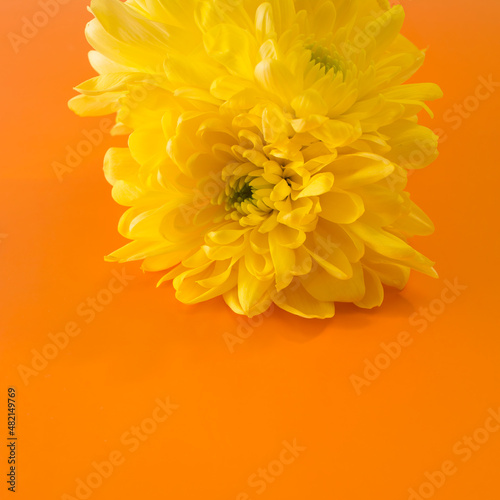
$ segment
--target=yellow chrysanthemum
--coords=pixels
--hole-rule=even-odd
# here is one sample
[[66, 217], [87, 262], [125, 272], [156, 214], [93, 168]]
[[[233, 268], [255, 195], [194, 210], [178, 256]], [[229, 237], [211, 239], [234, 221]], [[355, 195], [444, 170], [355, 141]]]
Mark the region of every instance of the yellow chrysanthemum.
[[106, 154], [104, 171], [116, 202], [129, 207], [119, 222], [120, 233], [133, 241], [107, 257], [112, 261], [142, 260], [146, 271], [171, 270], [160, 281], [172, 280], [180, 302], [195, 303], [221, 295], [235, 312], [251, 316], [264, 311], [273, 303], [292, 313], [309, 318], [333, 317], [335, 302], [352, 302], [365, 309], [380, 305], [383, 299], [383, 284], [403, 288], [412, 268], [435, 277], [434, 264], [407, 244], [407, 237], [432, 233], [433, 225], [405, 191], [408, 170], [427, 166], [436, 156], [437, 137], [428, 129], [417, 124], [417, 113], [442, 92], [433, 84], [402, 84], [422, 65], [424, 54], [399, 33], [405, 15], [401, 6], [390, 7], [386, 0], [128, 0], [92, 0], [91, 9], [96, 18], [87, 25], [87, 39], [97, 51], [90, 51], [90, 63], [100, 75], [76, 87], [81, 94], [70, 101], [70, 107], [80, 115], [118, 114], [114, 134], [130, 134], [128, 148], [113, 148]]

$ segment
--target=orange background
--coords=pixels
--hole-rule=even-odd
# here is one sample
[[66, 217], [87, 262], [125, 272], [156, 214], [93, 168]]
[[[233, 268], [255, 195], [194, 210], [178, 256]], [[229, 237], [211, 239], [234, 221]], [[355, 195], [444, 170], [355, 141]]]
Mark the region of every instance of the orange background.
[[[486, 435], [478, 430], [500, 406], [500, 345], [498, 313], [499, 245], [498, 216], [500, 87], [482, 102], [472, 100], [481, 76], [500, 80], [499, 1], [495, 0], [406, 0], [405, 34], [421, 47], [429, 46], [427, 61], [415, 80], [438, 82], [446, 96], [432, 106], [437, 118], [423, 121], [444, 132], [439, 160], [410, 178], [412, 197], [436, 221], [436, 235], [414, 241], [417, 248], [437, 262], [438, 280], [414, 274], [403, 293], [388, 292], [384, 306], [371, 312], [340, 304], [334, 320], [302, 320], [280, 311], [252, 323], [233, 314], [220, 299], [192, 307], [176, 303], [171, 285], [155, 288], [158, 275], [139, 272], [139, 264], [119, 265], [105, 264], [102, 257], [123, 243], [115, 228], [122, 209], [112, 201], [101, 167], [104, 150], [119, 142], [107, 135], [78, 166], [58, 180], [52, 162], [65, 162], [66, 146], [77, 147], [85, 131], [99, 128], [100, 119], [80, 119], [67, 110], [66, 102], [74, 93], [71, 87], [93, 75], [86, 58], [88, 47], [82, 32], [89, 15], [82, 0], [70, 1], [15, 54], [7, 34], [20, 32], [24, 16], [30, 19], [40, 8], [36, 0], [5, 0], [0, 4], [2, 79], [2, 175], [0, 203], [1, 337], [0, 436], [6, 436], [7, 387], [17, 388], [17, 499], [76, 499], [77, 478], [84, 480], [94, 471], [92, 464], [120, 456], [123, 462], [89, 495], [93, 500], [137, 498], [231, 500], [379, 499], [404, 500], [449, 459], [456, 467], [432, 496], [441, 500], [500, 499], [499, 457], [500, 431]], [[406, 330], [414, 341], [369, 384], [355, 391], [352, 375], [363, 376], [366, 359], [373, 361], [382, 352], [380, 344], [393, 341]], [[35, 375], [20, 377], [20, 365], [31, 366], [33, 354], [74, 321], [82, 331]], [[133, 425], [152, 430], [150, 417], [160, 415], [156, 400], [168, 398], [179, 407], [136, 448], [129, 436]], [[114, 271], [124, 272], [135, 278], [92, 318], [85, 303], [91, 297], [110, 298], [106, 291]], [[447, 278], [467, 287], [452, 304], [439, 302]], [[269, 464], [276, 476], [259, 495], [254, 475]], [[2, 441], [0, 498], [8, 498], [6, 446]], [[483, 443], [467, 454], [463, 438], [473, 434]], [[285, 440], [306, 449], [295, 456], [283, 452]], [[229, 352], [226, 333], [247, 335]], [[459, 121], [456, 108], [466, 100], [473, 113]], [[430, 306], [439, 313], [431, 320], [422, 319], [420, 308]], [[433, 493], [424, 484], [422, 494]], [[280, 457], [290, 463], [279, 466]]]

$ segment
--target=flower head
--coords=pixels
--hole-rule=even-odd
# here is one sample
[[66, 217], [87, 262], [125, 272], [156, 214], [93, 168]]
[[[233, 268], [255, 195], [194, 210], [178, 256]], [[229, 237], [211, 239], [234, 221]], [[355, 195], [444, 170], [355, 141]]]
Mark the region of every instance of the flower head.
[[170, 270], [160, 281], [173, 280], [178, 300], [192, 304], [221, 295], [235, 312], [251, 316], [265, 311], [272, 303], [288, 311], [306, 317], [333, 317], [335, 302], [350, 302], [367, 309], [382, 304], [383, 284], [403, 288], [412, 269], [434, 276], [433, 263], [406, 243], [409, 237], [433, 232], [432, 222], [411, 200], [405, 189], [409, 170], [424, 167], [436, 158], [437, 136], [417, 123], [417, 112], [428, 108], [425, 102], [442, 96], [434, 84], [402, 84], [422, 65], [424, 54], [399, 33], [405, 15], [401, 6], [391, 7], [386, 0], [128, 0], [92, 0], [91, 9], [96, 18], [87, 25], [87, 38], [95, 49], [89, 59], [99, 75], [76, 88], [82, 94], [70, 100], [70, 108], [82, 115], [116, 114], [115, 134], [129, 134], [128, 148], [110, 148], [105, 158], [105, 174], [116, 202], [129, 207], [120, 220], [119, 231], [132, 241], [107, 257], [112, 261], [142, 260], [145, 271]]

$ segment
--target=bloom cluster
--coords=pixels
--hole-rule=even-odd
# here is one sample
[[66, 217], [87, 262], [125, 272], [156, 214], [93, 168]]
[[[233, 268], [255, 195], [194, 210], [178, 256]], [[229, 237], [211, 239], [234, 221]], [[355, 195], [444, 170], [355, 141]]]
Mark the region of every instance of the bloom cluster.
[[[120, 220], [119, 232], [132, 241], [106, 258], [111, 261], [142, 260], [145, 271], [167, 271], [159, 283], [172, 279], [178, 300], [192, 304], [221, 295], [234, 312], [251, 316], [264, 312], [271, 304], [308, 319], [334, 316], [336, 302], [351, 302], [366, 309], [381, 305], [384, 285], [404, 288], [411, 268], [435, 277], [433, 263], [407, 244], [410, 236], [431, 234], [434, 225], [405, 192], [408, 170], [426, 166], [436, 158], [437, 136], [417, 122], [417, 114], [442, 93], [435, 84], [402, 84], [420, 68], [425, 54], [400, 34], [405, 12], [400, 5], [391, 8], [386, 0], [130, 0], [92, 0], [91, 11], [95, 17], [87, 26], [86, 35], [93, 48], [88, 58], [99, 75], [76, 87], [80, 94], [69, 102], [76, 113], [89, 116], [117, 113], [113, 134], [129, 134], [128, 148], [111, 148], [105, 157], [104, 174], [113, 187], [112, 194], [117, 203], [129, 207]], [[425, 144], [426, 159], [412, 162], [417, 143]]]

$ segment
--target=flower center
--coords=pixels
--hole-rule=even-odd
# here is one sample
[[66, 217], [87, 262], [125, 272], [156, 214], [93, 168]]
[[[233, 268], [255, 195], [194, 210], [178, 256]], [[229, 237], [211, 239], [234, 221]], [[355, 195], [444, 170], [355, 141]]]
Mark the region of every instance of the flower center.
[[213, 199], [213, 203], [224, 206], [226, 210], [226, 219], [238, 220], [242, 226], [257, 225], [267, 218], [275, 209], [275, 203], [285, 199], [291, 194], [291, 189], [286, 177], [288, 160], [278, 159], [273, 156], [273, 149], [265, 143], [261, 135], [244, 129], [239, 135], [239, 143], [230, 149], [234, 160], [226, 164], [221, 173], [221, 180], [224, 186], [223, 190]]
[[337, 52], [334, 47], [328, 48], [318, 43], [309, 43], [304, 47], [311, 52], [311, 62], [315, 65], [319, 65], [321, 69], [323, 69], [326, 75], [332, 69], [335, 76], [338, 72], [344, 73], [345, 70], [344, 63]]
[[253, 203], [253, 196], [254, 188], [250, 184], [251, 179], [241, 177], [238, 179], [233, 179], [227, 184], [226, 193], [226, 209], [230, 211], [234, 209], [240, 211], [242, 204], [246, 202]]
[[229, 200], [231, 204], [238, 203], [240, 203], [247, 200], [252, 197], [253, 192], [253, 188], [247, 183], [244, 183], [242, 187], [238, 190], [234, 191], [233, 196], [231, 196]]
[[273, 204], [269, 201], [269, 196], [274, 186], [273, 183], [263, 177], [265, 170], [250, 162], [238, 163], [227, 164], [222, 173], [222, 179], [225, 184], [225, 190], [219, 197], [219, 203], [224, 204], [229, 218], [236, 220], [247, 217], [251, 219], [264, 216], [273, 209]]

